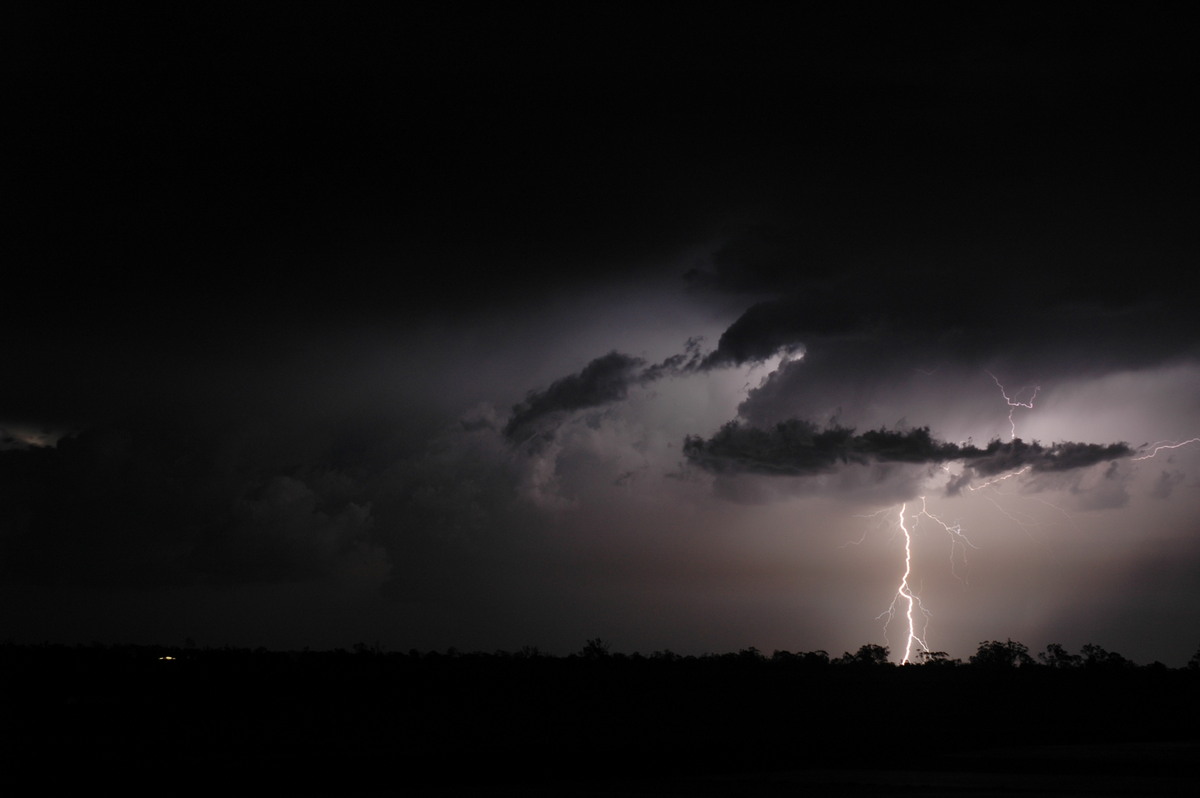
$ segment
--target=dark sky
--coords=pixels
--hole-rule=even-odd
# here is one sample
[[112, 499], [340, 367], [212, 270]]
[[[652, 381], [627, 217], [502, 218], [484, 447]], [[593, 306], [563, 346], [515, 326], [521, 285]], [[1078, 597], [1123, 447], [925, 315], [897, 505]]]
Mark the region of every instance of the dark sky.
[[394, 647], [571, 651], [598, 635], [624, 650], [851, 649], [869, 641], [905, 648], [901, 620], [883, 621], [905, 567], [901, 509], [914, 551], [909, 583], [930, 614], [922, 636], [930, 648], [966, 657], [982, 639], [1101, 644], [1137, 661], [1185, 662], [1200, 641], [1200, 443], [1153, 451], [1200, 435], [1196, 27], [1178, 4], [837, 4], [837, 10], [608, 6], [552, 11], [450, 7], [409, 11], [289, 4], [129, 13], [29, 6], [12, 15], [6, 52], [5, 204], [0, 302], [0, 633], [17, 641], [182, 642], [324, 648], [368, 641]]

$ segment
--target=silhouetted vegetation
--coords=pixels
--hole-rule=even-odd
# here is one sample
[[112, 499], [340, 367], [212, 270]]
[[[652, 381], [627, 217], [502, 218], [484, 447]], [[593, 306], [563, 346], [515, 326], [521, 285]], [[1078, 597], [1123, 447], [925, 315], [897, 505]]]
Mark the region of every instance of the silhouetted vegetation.
[[[870, 644], [832, 659], [825, 651], [764, 653], [752, 647], [726, 654], [622, 653], [596, 637], [565, 658], [527, 647], [518, 652], [390, 652], [368, 644], [326, 652], [138, 646], [0, 646], [1, 714], [10, 737], [10, 769], [49, 768], [68, 761], [102, 779], [134, 770], [161, 788], [213, 786], [235, 778], [274, 788], [325, 787], [344, 791], [347, 777], [372, 785], [467, 781], [514, 785], [762, 771], [809, 768], [958, 767], [977, 751], [996, 746], [1193, 740], [1200, 701], [1200, 653], [1182, 668], [1137, 664], [1091, 643], [1076, 655], [1053, 643], [1035, 657], [1017, 641], [985, 641], [966, 664], [941, 652], [920, 652], [909, 665], [894, 665], [885, 646]], [[887, 746], [870, 742], [877, 731]]]
[[873, 644], [864, 644], [854, 654], [846, 653], [841, 657], [834, 660], [834, 664], [856, 666], [887, 666], [892, 664], [889, 659], [889, 648]]
[[1002, 643], [998, 641], [988, 641], [981, 643], [975, 655], [970, 656], [970, 664], [977, 667], [986, 668], [1004, 668], [1027, 667], [1034, 663], [1033, 658], [1029, 655], [1027, 647], [1010, 639]]

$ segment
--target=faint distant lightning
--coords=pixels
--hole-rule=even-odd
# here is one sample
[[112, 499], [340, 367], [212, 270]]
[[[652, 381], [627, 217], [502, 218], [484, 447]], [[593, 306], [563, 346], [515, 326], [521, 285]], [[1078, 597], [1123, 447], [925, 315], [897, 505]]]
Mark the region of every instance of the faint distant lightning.
[[[1034, 400], [1040, 390], [1040, 386], [1036, 385], [1033, 386], [1033, 392], [1027, 402], [1022, 402], [1009, 397], [1005, 388], [994, 374], [985, 370], [985, 371], [993, 380], [1000, 390], [1002, 395], [1010, 409], [1008, 414], [1008, 418], [1010, 422], [1010, 439], [1016, 439], [1015, 422], [1013, 416], [1017, 408], [1021, 408], [1032, 409]], [[1023, 387], [1021, 391], [1026, 390]]]
[[1153, 458], [1162, 450], [1167, 449], [1175, 449], [1193, 443], [1200, 442], [1200, 438], [1194, 438], [1189, 440], [1180, 442], [1174, 442], [1160, 441], [1150, 446], [1154, 447], [1150, 453], [1142, 456], [1131, 458], [1132, 460], [1137, 461]]
[[[927, 510], [926, 499], [921, 496], [922, 510], [914, 516], [914, 529], [916, 523], [915, 519], [922, 517], [928, 518], [940, 526], [951, 537], [951, 548], [950, 561], [952, 574], [961, 582], [966, 583], [965, 577], [959, 575], [956, 562], [960, 560], [965, 570], [967, 565], [966, 548], [978, 549], [963, 532], [960, 523], [948, 524]], [[956, 554], [962, 555], [956, 560]]]

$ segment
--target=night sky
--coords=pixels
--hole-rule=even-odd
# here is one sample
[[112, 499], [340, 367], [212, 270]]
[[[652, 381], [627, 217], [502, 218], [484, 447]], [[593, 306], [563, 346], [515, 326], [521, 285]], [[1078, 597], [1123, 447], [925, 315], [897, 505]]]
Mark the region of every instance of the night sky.
[[1179, 6], [1160, 4], [834, 4], [837, 10], [707, 10], [681, 5], [387, 11], [291, 3], [138, 14], [29, 6], [6, 24], [3, 261], [0, 271], [0, 640], [333, 648], [362, 641], [393, 649], [576, 651], [596, 636], [620, 651], [853, 650], [867, 642], [904, 650], [903, 619], [885, 620], [905, 567], [901, 507], [911, 534], [911, 586], [928, 612], [927, 647], [965, 659], [983, 640], [1102, 645], [1140, 663], [1184, 664], [1200, 643], [1200, 442], [1153, 451], [1200, 436], [1198, 31]]

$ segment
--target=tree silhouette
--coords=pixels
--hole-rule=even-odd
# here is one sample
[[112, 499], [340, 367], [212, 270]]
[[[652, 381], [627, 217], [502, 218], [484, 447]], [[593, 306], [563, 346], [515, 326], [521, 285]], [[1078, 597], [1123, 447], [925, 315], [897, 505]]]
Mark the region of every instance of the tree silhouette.
[[841, 665], [874, 666], [891, 665], [888, 647], [874, 644], [864, 644], [853, 654], [846, 652], [834, 662]]
[[1026, 646], [1009, 638], [1006, 642], [992, 641], [981, 642], [975, 655], [970, 656], [970, 664], [990, 668], [1012, 668], [1030, 665], [1035, 662], [1029, 654]]
[[738, 657], [741, 661], [758, 663], [766, 660], [765, 656], [754, 646], [749, 647], [738, 652]]
[[607, 659], [610, 655], [610, 644], [600, 638], [594, 638], [588, 640], [581, 651], [581, 655], [584, 659], [593, 660]]
[[917, 660], [923, 665], [946, 667], [961, 665], [961, 660], [957, 659], [951, 659], [946, 651], [932, 651], [922, 650], [917, 653]]
[[1070, 654], [1061, 644], [1051, 643], [1046, 646], [1046, 651], [1038, 654], [1038, 658], [1044, 666], [1061, 669], [1078, 667], [1083, 659], [1078, 655]]
[[1110, 652], [1098, 645], [1092, 644], [1086, 644], [1081, 649], [1083, 665], [1090, 668], [1125, 668], [1133, 666], [1132, 662], [1115, 652]]

